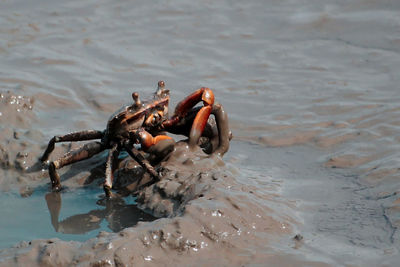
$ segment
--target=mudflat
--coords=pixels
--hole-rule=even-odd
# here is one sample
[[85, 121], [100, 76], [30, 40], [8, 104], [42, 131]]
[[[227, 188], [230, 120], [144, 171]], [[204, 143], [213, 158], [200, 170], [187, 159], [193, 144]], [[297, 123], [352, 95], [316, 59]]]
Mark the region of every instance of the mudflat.
[[[175, 1], [163, 3], [117, 1], [16, 1], [0, 1], [0, 211], [0, 266], [58, 266], [155, 265], [212, 266], [326, 266], [350, 265], [371, 266], [395, 266], [399, 258], [399, 200], [400, 148], [399, 45], [400, 3], [394, 0], [319, 1], [313, 0], [294, 1], [194, 2]], [[46, 169], [31, 171], [52, 136], [87, 129], [103, 130], [111, 114], [131, 99], [133, 90], [144, 96], [154, 93], [154, 84], [163, 79], [171, 91], [171, 109], [188, 94], [203, 86], [210, 87], [227, 112], [233, 136], [229, 152], [222, 158], [206, 155], [200, 150], [188, 151], [184, 143], [178, 143], [170, 159], [164, 162], [169, 178], [143, 189], [136, 199], [130, 196], [109, 205], [101, 203], [105, 153], [60, 170], [62, 182], [67, 189], [59, 194], [51, 193]], [[121, 183], [141, 170], [126, 158], [118, 169]], [[52, 157], [56, 158], [78, 144], [65, 143], [57, 146]]]

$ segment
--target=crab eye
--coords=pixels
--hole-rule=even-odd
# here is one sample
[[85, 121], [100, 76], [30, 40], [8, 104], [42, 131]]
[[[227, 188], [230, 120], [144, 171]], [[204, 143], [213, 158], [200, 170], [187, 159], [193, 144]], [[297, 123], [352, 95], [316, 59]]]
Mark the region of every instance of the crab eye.
[[161, 96], [162, 97], [169, 94], [169, 90], [165, 89], [165, 85], [164, 81], [159, 81], [158, 83], [158, 87], [156, 93], [157, 96]]
[[140, 99], [139, 98], [139, 94], [137, 92], [133, 92], [132, 94], [132, 98], [135, 106], [139, 106], [141, 103]]

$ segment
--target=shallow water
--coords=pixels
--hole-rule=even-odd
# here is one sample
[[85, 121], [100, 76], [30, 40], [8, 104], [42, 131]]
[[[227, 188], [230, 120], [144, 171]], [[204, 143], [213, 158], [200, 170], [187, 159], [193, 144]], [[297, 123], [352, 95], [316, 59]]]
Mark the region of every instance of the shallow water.
[[[155, 2], [135, 1], [12, 1], [2, 0], [0, 4], [0, 89], [2, 95], [0, 105], [0, 169], [1, 203], [10, 203], [13, 220], [0, 219], [0, 229], [13, 236], [0, 239], [3, 248], [22, 240], [53, 237], [81, 240], [96, 236], [98, 229], [84, 236], [65, 236], [55, 232], [44, 198], [47, 192], [46, 173], [27, 173], [22, 171], [34, 163], [49, 139], [56, 134], [85, 129], [103, 129], [110, 114], [128, 101], [133, 90], [145, 95], [152, 93], [158, 80], [164, 80], [171, 91], [172, 107], [182, 98], [200, 86], [210, 87], [228, 112], [234, 137], [230, 150], [224, 159], [238, 184], [260, 190], [273, 216], [291, 227], [290, 234], [280, 235], [271, 242], [270, 236], [263, 237], [270, 247], [264, 251], [255, 249], [253, 244], [240, 244], [249, 251], [282, 254], [300, 264], [305, 260], [336, 265], [393, 265], [399, 258], [399, 214], [398, 180], [400, 172], [400, 93], [398, 71], [400, 67], [400, 4], [397, 0], [313, 1], [200, 1], [188, 3], [184, 1]], [[102, 208], [95, 203], [102, 188], [94, 186], [78, 189], [93, 168], [104, 160], [104, 155], [66, 170], [63, 178], [72, 191], [63, 195], [62, 217]], [[26, 193], [39, 186], [29, 198], [18, 197], [17, 192]], [[69, 149], [69, 144], [56, 150], [55, 157]], [[293, 245], [292, 237], [299, 233], [304, 238]], [[35, 233], [31, 235], [25, 231], [29, 225], [35, 225]], [[260, 263], [260, 258], [250, 258], [249, 263]], [[100, 229], [109, 231], [103, 219]], [[220, 251], [222, 257], [231, 255], [226, 251]], [[259, 201], [249, 193], [245, 197]], [[41, 214], [39, 223], [36, 219], [36, 213]]]
[[[40, 238], [58, 238], [65, 240], [85, 241], [98, 235], [100, 231], [109, 231], [118, 232], [125, 228], [134, 226], [140, 221], [148, 221], [156, 219], [150, 215], [143, 212], [137, 208], [133, 197], [124, 198], [120, 203], [97, 204], [104, 196], [100, 190], [88, 188], [62, 192], [60, 198], [57, 198], [56, 193], [49, 193], [47, 187], [43, 188], [36, 188], [35, 192], [27, 198], [20, 197], [19, 192], [6, 192], [2, 193], [0, 198], [2, 214], [2, 219], [0, 222], [1, 233], [0, 248], [4, 248], [12, 246], [21, 241], [27, 241]], [[50, 209], [48, 205], [54, 204], [56, 198], [61, 202], [58, 214]]]

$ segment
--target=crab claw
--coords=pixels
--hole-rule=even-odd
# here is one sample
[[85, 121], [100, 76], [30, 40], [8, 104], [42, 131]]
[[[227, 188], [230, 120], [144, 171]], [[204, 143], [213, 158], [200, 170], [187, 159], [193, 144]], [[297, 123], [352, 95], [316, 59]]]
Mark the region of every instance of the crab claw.
[[202, 87], [187, 97], [179, 103], [178, 104], [175, 110], [174, 116], [172, 117], [184, 117], [191, 108], [195, 106], [198, 102], [203, 101], [204, 106], [212, 106], [214, 103], [214, 95], [211, 89], [203, 87]]
[[151, 154], [153, 159], [162, 159], [173, 150], [175, 142], [172, 137], [165, 135], [158, 135], [154, 137], [148, 132], [143, 129], [140, 129], [133, 133], [132, 132], [132, 137], [138, 141], [141, 145], [142, 150]]
[[209, 117], [211, 113], [212, 107], [210, 106], [205, 106], [200, 109], [197, 114], [193, 122], [192, 127], [190, 131], [189, 138], [189, 147], [192, 147], [196, 145], [201, 137]]
[[214, 95], [211, 89], [204, 87], [202, 87], [187, 97], [177, 105], [174, 115], [171, 120], [172, 123], [175, 123], [179, 121], [179, 118], [183, 118], [198, 102], [202, 101], [204, 106], [200, 109], [195, 118], [189, 135], [189, 146], [192, 147], [197, 144], [202, 134], [209, 117], [211, 113], [212, 107], [214, 103]]
[[153, 146], [159, 143], [160, 141], [165, 140], [169, 140], [173, 141], [173, 138], [169, 136], [165, 135], [159, 135], [154, 137], [148, 132], [143, 129], [139, 129], [133, 134], [136, 139], [138, 140], [142, 147], [143, 151], [147, 151]]

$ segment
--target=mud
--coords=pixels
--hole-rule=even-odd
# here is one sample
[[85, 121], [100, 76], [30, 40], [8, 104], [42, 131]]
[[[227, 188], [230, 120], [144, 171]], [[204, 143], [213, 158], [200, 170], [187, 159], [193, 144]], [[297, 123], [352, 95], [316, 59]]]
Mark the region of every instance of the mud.
[[44, 137], [40, 131], [32, 129], [30, 125], [35, 122], [36, 117], [32, 111], [34, 104], [34, 99], [27, 96], [14, 94], [9, 91], [0, 93], [0, 134], [2, 137], [0, 143], [0, 190], [7, 191], [15, 185], [18, 184], [23, 192], [23, 185], [27, 186], [37, 178], [31, 177], [27, 174], [21, 175], [17, 175], [25, 172], [28, 168], [36, 163], [36, 159], [34, 154], [40, 147], [35, 143]]
[[[269, 195], [260, 193], [254, 188], [238, 183], [234, 177], [235, 168], [229, 170], [222, 159], [215, 155], [209, 156], [198, 147], [194, 152], [190, 150], [186, 142], [179, 142], [167, 160], [162, 163], [164, 168], [162, 180], [139, 191], [137, 201], [141, 209], [161, 218], [151, 223], [139, 222], [137, 226], [122, 230], [115, 234], [102, 232], [95, 238], [82, 243], [61, 241], [57, 239], [23, 242], [10, 249], [1, 251], [2, 265], [25, 265], [28, 261], [31, 266], [42, 266], [95, 265], [139, 266], [150, 263], [157, 265], [181, 264], [193, 265], [193, 255], [198, 259], [194, 265], [222, 265], [254, 263], [262, 263], [269, 259], [264, 253], [269, 247], [266, 238], [273, 240], [292, 233], [292, 221], [269, 214], [270, 209], [268, 203]], [[59, 224], [56, 220], [53, 226], [62, 228], [62, 231], [69, 231], [64, 227], [69, 224], [74, 225], [66, 220]], [[47, 195], [47, 199], [49, 206], [60, 200], [54, 195]], [[81, 220], [79, 230], [83, 232], [87, 224]], [[220, 252], [225, 252], [227, 256], [221, 257]], [[241, 247], [243, 243], [249, 244], [246, 248]]]

